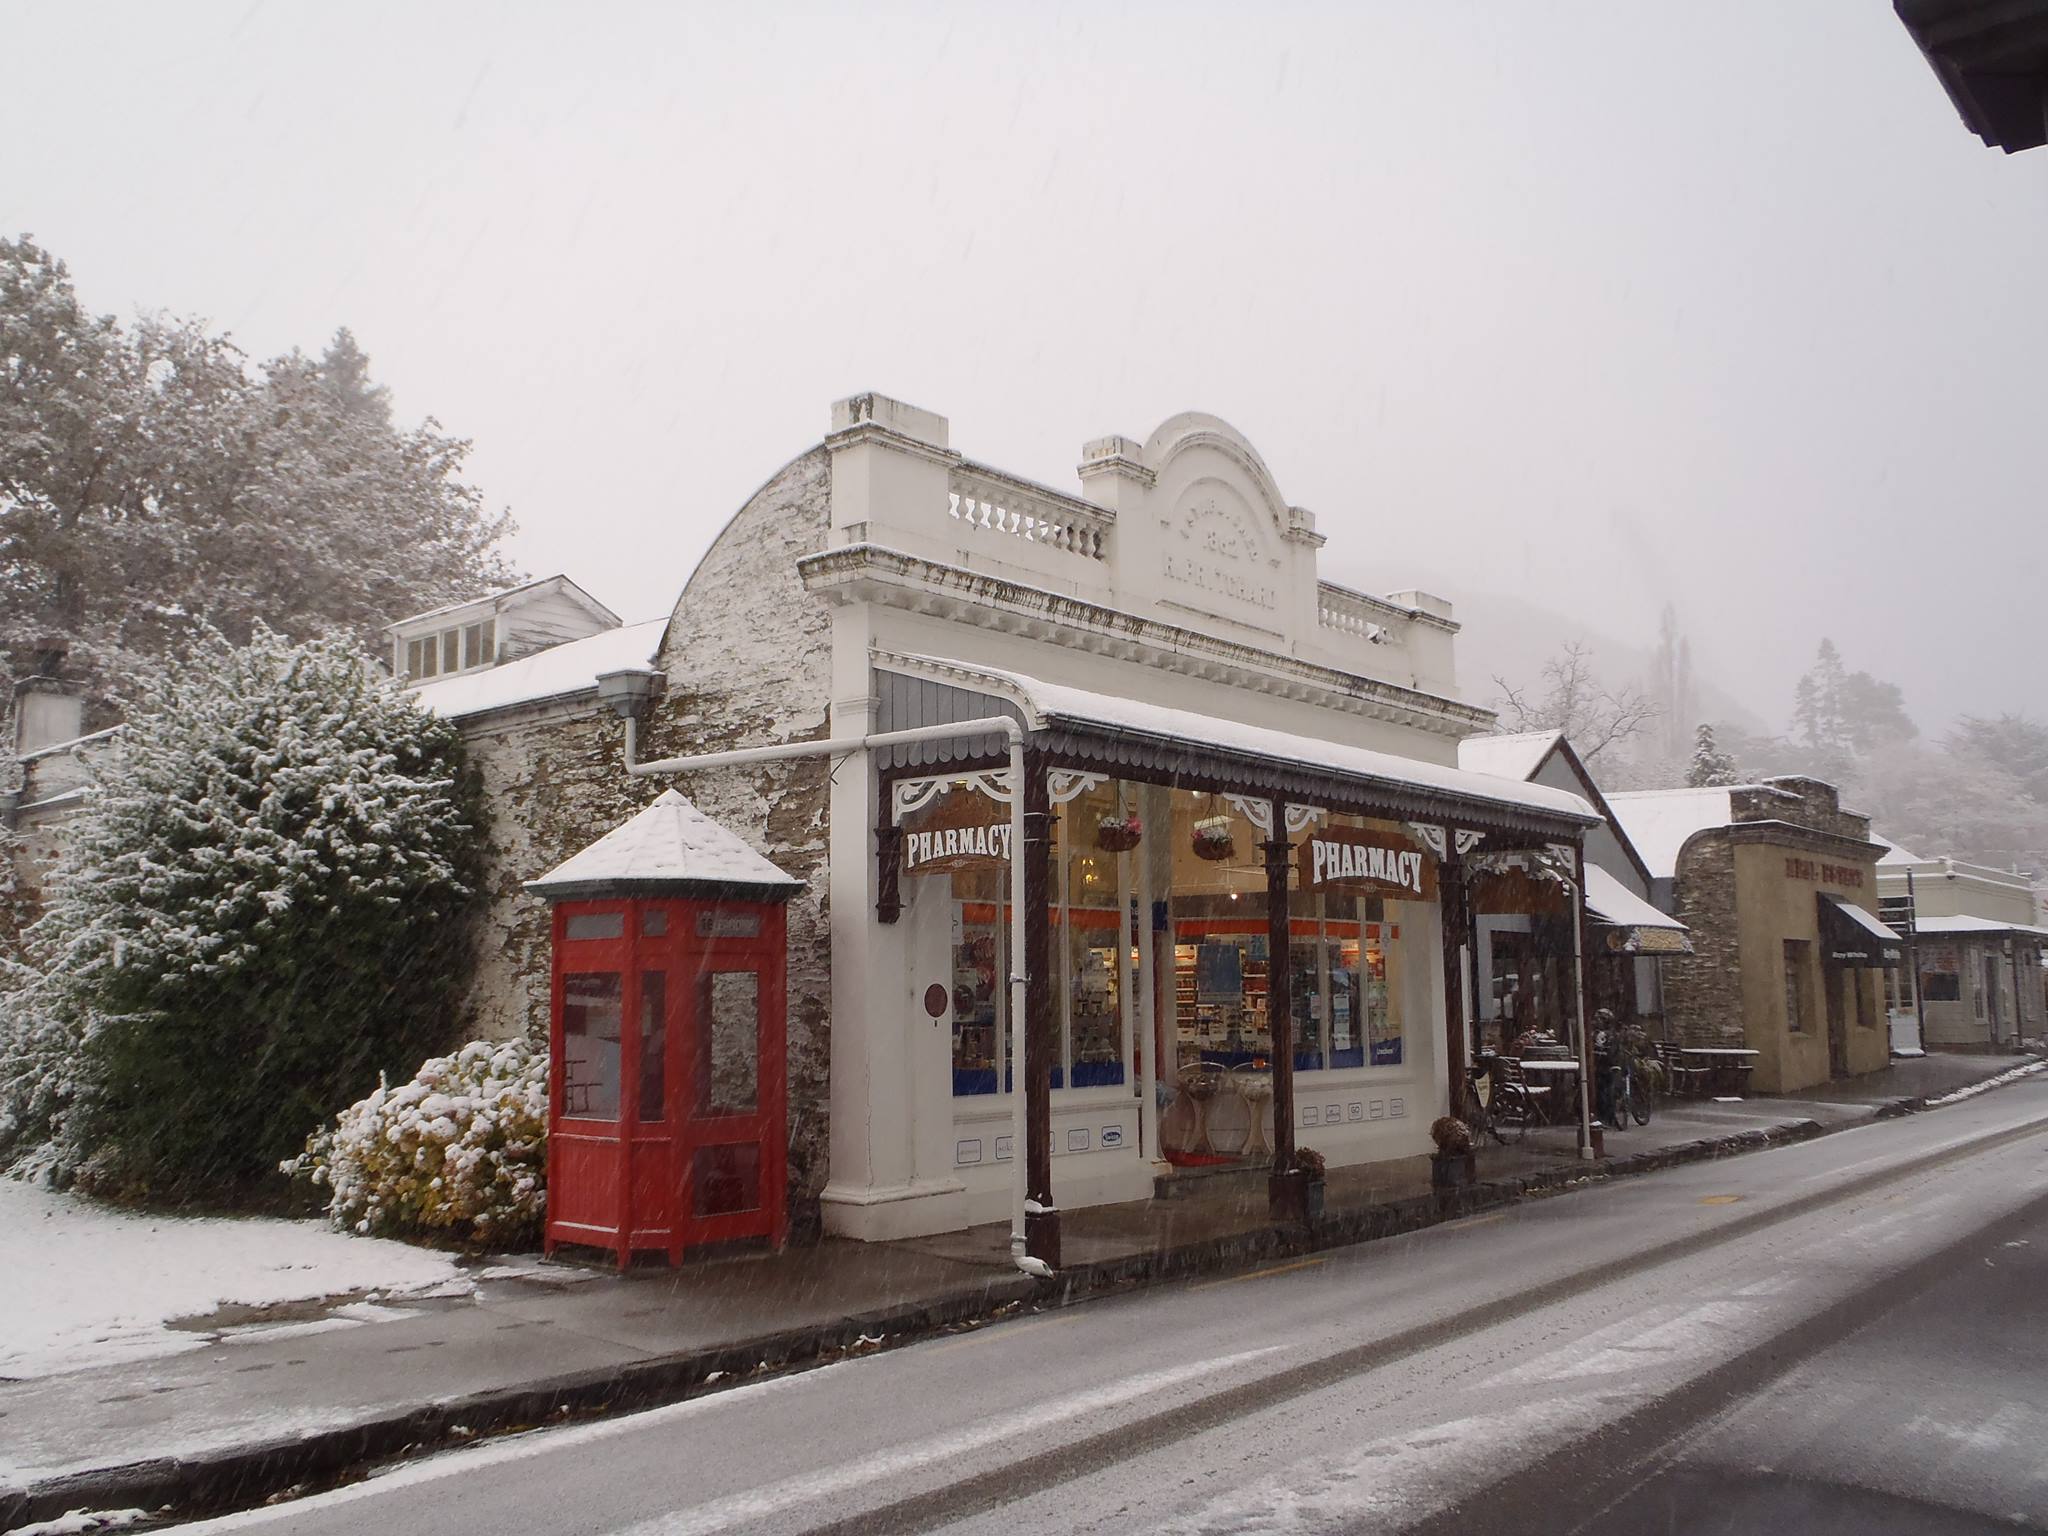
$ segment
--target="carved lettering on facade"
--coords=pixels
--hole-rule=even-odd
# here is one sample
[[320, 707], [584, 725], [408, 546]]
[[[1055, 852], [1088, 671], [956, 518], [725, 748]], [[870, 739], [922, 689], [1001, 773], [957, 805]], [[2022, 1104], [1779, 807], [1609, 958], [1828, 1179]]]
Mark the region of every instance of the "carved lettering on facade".
[[1854, 866], [1846, 866], [1795, 856], [1787, 856], [1785, 862], [1786, 878], [1859, 890], [1864, 884], [1864, 871]]
[[1180, 531], [1181, 548], [1170, 549], [1164, 554], [1163, 569], [1166, 581], [1204, 594], [1267, 610], [1278, 608], [1278, 586], [1256, 575], [1260, 547], [1240, 514], [1213, 497], [1194, 505]]

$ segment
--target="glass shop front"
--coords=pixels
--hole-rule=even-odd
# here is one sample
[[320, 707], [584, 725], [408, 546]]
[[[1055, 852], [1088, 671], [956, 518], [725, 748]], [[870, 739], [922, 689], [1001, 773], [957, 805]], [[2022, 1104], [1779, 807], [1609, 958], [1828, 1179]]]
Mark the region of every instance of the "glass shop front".
[[[1437, 900], [1435, 859], [1396, 822], [1314, 811], [1290, 831], [1289, 938], [1284, 956], [1270, 952], [1265, 832], [1249, 818], [1264, 806], [1177, 788], [1075, 775], [1084, 781], [1056, 800], [1047, 922], [1059, 997], [1058, 1044], [1050, 1075], [1056, 1104], [1130, 1107], [1113, 1125], [1101, 1112], [1055, 1133], [1057, 1151], [1139, 1150], [1136, 1106], [1147, 1053], [1164, 1068], [1154, 1072], [1160, 1156], [1184, 1165], [1254, 1159], [1269, 1152], [1274, 1037], [1268, 999], [1275, 960], [1288, 968], [1292, 1059], [1298, 1100], [1318, 1084], [1391, 1078], [1416, 1061], [1411, 1032], [1426, 1028], [1432, 926], [1422, 920]], [[972, 775], [949, 783], [900, 821], [906, 897], [912, 882], [944, 882], [950, 937], [951, 1080], [959, 1117], [989, 1119], [1014, 1085], [1015, 1029], [1010, 1014], [1009, 808]], [[992, 1139], [961, 1132], [962, 1162], [1001, 1160], [1010, 1150], [999, 1125]], [[1152, 963], [1151, 1017], [1142, 1017], [1142, 966]]]

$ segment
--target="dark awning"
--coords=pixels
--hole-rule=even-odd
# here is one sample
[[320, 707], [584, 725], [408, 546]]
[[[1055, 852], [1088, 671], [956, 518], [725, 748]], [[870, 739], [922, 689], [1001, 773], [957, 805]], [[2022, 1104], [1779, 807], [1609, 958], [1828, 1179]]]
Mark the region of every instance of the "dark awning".
[[1899, 935], [1861, 907], [1824, 892], [1817, 894], [1823, 958], [1829, 963], [1842, 966], [1895, 967], [1903, 964], [1903, 941]]

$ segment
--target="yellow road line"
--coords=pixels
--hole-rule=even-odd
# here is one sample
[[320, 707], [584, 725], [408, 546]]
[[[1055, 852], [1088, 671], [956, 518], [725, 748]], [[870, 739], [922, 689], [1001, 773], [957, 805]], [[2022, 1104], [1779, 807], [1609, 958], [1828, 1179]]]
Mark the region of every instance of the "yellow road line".
[[1316, 1257], [1205, 1283], [1190, 1289], [1206, 1289], [1221, 1285], [1234, 1284], [1298, 1271], [1322, 1265], [1328, 1261], [1324, 1258]]

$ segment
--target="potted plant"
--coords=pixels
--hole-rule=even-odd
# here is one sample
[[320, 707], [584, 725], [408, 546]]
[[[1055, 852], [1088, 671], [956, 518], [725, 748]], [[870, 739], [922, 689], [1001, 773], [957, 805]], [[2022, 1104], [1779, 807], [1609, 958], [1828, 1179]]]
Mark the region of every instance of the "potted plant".
[[1142, 823], [1135, 813], [1127, 816], [1114, 813], [1102, 816], [1098, 823], [1095, 838], [1097, 848], [1106, 852], [1119, 853], [1130, 851], [1138, 847], [1142, 839]]
[[1324, 1208], [1326, 1159], [1319, 1151], [1308, 1147], [1297, 1147], [1292, 1164], [1296, 1174], [1302, 1185], [1304, 1219], [1312, 1228], [1322, 1220]]
[[1227, 815], [1219, 815], [1195, 821], [1192, 832], [1192, 850], [1197, 857], [1213, 862], [1229, 860], [1235, 852], [1231, 820]]
[[1326, 1164], [1322, 1154], [1310, 1148], [1298, 1148], [1286, 1169], [1276, 1169], [1269, 1177], [1269, 1209], [1274, 1218], [1313, 1227], [1321, 1220], [1324, 1206], [1324, 1175]]
[[1446, 1115], [1435, 1120], [1429, 1129], [1436, 1150], [1432, 1157], [1432, 1187], [1441, 1190], [1468, 1186], [1476, 1181], [1476, 1157], [1470, 1128], [1465, 1121], [1455, 1116]]

